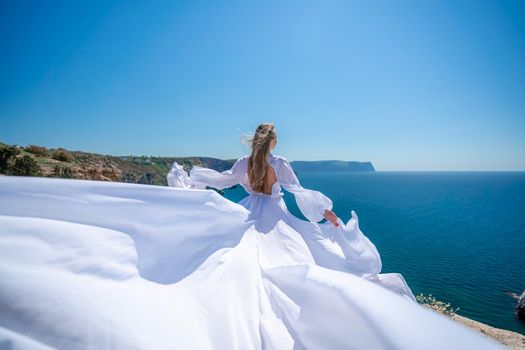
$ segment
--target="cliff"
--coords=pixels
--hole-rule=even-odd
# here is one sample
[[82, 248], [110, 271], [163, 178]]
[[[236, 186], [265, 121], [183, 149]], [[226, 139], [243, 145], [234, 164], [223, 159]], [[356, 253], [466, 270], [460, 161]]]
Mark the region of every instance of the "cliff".
[[128, 156], [117, 156], [77, 151], [72, 151], [61, 148], [53, 149], [32, 145], [25, 147], [16, 145], [12, 146], [0, 143], [0, 174], [34, 176], [111, 181], [158, 185], [167, 186], [166, 176], [175, 160], [184, 166], [187, 171], [195, 165], [206, 167], [221, 171], [231, 168], [235, 160], [224, 160], [208, 157], [176, 157]]

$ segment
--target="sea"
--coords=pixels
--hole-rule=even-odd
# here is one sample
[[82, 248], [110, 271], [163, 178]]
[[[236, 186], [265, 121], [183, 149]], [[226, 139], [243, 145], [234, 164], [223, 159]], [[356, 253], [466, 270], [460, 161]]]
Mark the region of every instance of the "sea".
[[[346, 223], [350, 218], [352, 209], [358, 215], [361, 231], [375, 244], [381, 256], [383, 264], [382, 273], [396, 272], [402, 274], [415, 295], [423, 293], [450, 304], [461, 315], [500, 328], [525, 334], [525, 322], [518, 319], [515, 313], [516, 300], [507, 293], [521, 294], [525, 288], [525, 172], [379, 172], [324, 172], [300, 173], [298, 177], [303, 187], [320, 191], [332, 199], [334, 206], [333, 211]], [[225, 197], [236, 202], [248, 195], [240, 186], [225, 191]], [[283, 190], [288, 209], [295, 215], [306, 220], [296, 205], [293, 195]]]

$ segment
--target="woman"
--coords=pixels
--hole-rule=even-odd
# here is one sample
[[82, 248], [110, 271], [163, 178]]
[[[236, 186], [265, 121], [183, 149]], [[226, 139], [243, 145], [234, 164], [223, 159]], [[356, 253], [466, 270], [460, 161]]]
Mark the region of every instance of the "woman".
[[[220, 190], [240, 183], [249, 195], [238, 203], [250, 212], [249, 218], [258, 232], [266, 235], [273, 230], [278, 232], [281, 240], [285, 237], [290, 242], [294, 243], [294, 256], [300, 255], [303, 262], [313, 263], [331, 269], [351, 273], [375, 282], [413, 301], [415, 297], [406, 283], [402, 275], [394, 273], [386, 274], [379, 274], [382, 266], [380, 256], [375, 246], [359, 229], [357, 215], [352, 210], [352, 217], [345, 226], [332, 210], [333, 204], [329, 198], [320, 192], [302, 187], [289, 162], [283, 157], [271, 153], [277, 143], [277, 134], [273, 123], [262, 123], [257, 128], [251, 142], [251, 154], [242, 157], [236, 161], [230, 170], [221, 173], [211, 169], [195, 166], [191, 169], [189, 177], [176, 161], [167, 177], [169, 186], [202, 189], [212, 187]], [[299, 219], [289, 212], [283, 199], [282, 188], [294, 194], [298, 207], [309, 222]], [[325, 217], [326, 223], [319, 224]]]

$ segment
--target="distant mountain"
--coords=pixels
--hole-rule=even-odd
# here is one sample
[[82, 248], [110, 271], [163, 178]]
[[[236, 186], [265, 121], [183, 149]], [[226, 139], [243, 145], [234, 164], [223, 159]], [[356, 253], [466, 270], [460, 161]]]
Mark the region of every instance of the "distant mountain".
[[346, 161], [334, 160], [323, 160], [319, 161], [295, 161], [289, 162], [293, 168], [297, 173], [306, 172], [374, 172], [375, 169], [371, 162]]

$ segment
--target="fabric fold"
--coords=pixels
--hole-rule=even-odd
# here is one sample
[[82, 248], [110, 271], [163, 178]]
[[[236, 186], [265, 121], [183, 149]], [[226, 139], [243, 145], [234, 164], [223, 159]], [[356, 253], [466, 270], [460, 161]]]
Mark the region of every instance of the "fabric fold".
[[[290, 213], [281, 196], [249, 195], [240, 204], [227, 200], [213, 191], [188, 188], [182, 172], [182, 180], [174, 182], [179, 188], [96, 181], [6, 176], [0, 178], [0, 323], [0, 343], [16, 348], [41, 349], [41, 344], [60, 349], [247, 349], [393, 349], [398, 350], [441, 349], [498, 349], [502, 347], [459, 324], [418, 305], [404, 295], [408, 287], [400, 274], [378, 274], [376, 279], [369, 277], [380, 269], [378, 252], [359, 230], [357, 215], [346, 225], [334, 226], [329, 222], [319, 224], [297, 218]], [[233, 172], [213, 177], [226, 186]]]

